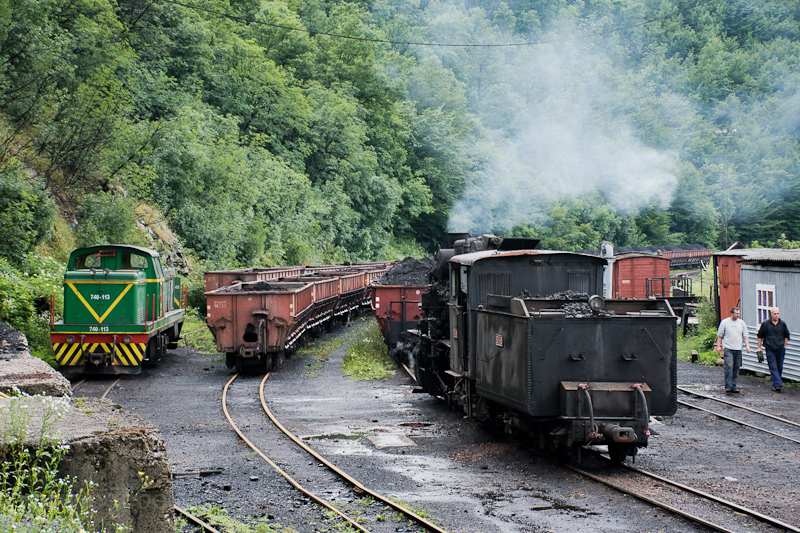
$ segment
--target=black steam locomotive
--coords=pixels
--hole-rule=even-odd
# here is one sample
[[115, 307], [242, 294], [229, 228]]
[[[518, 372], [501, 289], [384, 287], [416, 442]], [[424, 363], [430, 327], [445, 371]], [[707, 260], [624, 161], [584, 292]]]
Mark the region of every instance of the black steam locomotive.
[[451, 239], [451, 248], [439, 250], [428, 288], [420, 295], [421, 318], [409, 341], [400, 346], [411, 362], [419, 384], [429, 393], [442, 398], [471, 417], [535, 437], [542, 448], [551, 449], [566, 459], [585, 445], [607, 445], [610, 457], [618, 463], [648, 444], [650, 416], [674, 414], [677, 408], [677, 321], [666, 300], [614, 300], [601, 298], [606, 261], [599, 257], [560, 251], [535, 250], [538, 239], [501, 238], [489, 235], [476, 238], [460, 235]]

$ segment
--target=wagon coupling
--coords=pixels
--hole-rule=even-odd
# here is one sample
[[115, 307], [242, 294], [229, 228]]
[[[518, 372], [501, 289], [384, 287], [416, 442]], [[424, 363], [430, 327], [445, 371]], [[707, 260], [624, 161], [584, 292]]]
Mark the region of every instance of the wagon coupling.
[[601, 424], [600, 431], [605, 439], [617, 443], [636, 443], [636, 435], [633, 429], [629, 427], [623, 427], [616, 424]]

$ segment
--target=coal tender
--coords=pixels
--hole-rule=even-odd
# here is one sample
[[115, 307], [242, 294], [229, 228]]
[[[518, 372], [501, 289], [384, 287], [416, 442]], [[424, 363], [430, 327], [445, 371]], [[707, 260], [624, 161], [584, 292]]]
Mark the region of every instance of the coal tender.
[[604, 270], [608, 265], [603, 258], [571, 252], [536, 250], [538, 239], [505, 239], [489, 235], [477, 238], [461, 235], [448, 248], [438, 251], [429, 289], [421, 295], [421, 316], [410, 355], [418, 382], [430, 394], [442, 397], [471, 417], [503, 426], [505, 430], [534, 436], [537, 443], [567, 459], [586, 445], [607, 446], [610, 458], [618, 463], [648, 444], [650, 416], [674, 414], [677, 408], [677, 319], [666, 300], [602, 299]]

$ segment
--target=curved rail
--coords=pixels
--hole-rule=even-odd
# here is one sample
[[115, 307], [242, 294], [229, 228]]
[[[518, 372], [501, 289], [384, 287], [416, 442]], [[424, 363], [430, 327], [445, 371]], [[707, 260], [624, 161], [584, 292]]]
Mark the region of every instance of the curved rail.
[[212, 533], [221, 533], [221, 532], [205, 522], [195, 516], [184, 509], [178, 506], [173, 506], [176, 512], [182, 515], [186, 518], [191, 522], [203, 528], [203, 530]]
[[393, 509], [432, 531], [439, 533], [445, 533], [447, 532], [413, 512], [375, 492], [369, 489], [340, 469], [325, 459], [300, 439], [286, 429], [274, 416], [267, 406], [264, 396], [264, 385], [269, 376], [269, 373], [265, 375], [260, 384], [259, 391], [259, 395], [262, 407], [269, 418], [283, 433], [304, 450], [332, 471], [361, 491], [365, 492], [374, 498], [393, 508]]
[[225, 416], [232, 427], [239, 437], [255, 452], [294, 487], [319, 504], [335, 513], [350, 524], [354, 528], [365, 533], [371, 533], [349, 516], [345, 515], [328, 502], [307, 490], [299, 483], [270, 459], [244, 435], [235, 423], [227, 410], [226, 400], [229, 387], [234, 380], [238, 377], [238, 372], [227, 382], [223, 390], [222, 401], [222, 406]]
[[[105, 399], [106, 397], [113, 388], [113, 387], [117, 385], [122, 378], [120, 375], [113, 383], [107, 387], [105, 391], [100, 397], [100, 399]], [[71, 393], [73, 394], [87, 382], [87, 378], [84, 378], [79, 381], [73, 386], [71, 388]]]
[[115, 380], [106, 390], [103, 394], [100, 399], [105, 399], [108, 394], [111, 390], [121, 379], [121, 377]]

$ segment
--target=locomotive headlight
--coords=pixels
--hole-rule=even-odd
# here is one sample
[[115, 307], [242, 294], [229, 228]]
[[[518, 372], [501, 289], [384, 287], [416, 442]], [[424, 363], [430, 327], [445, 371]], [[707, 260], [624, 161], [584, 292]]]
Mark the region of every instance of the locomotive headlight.
[[75, 343], [74, 342], [74, 338], [73, 336], [69, 336], [66, 338], [66, 342], [69, 344]]
[[605, 307], [605, 301], [600, 295], [594, 295], [589, 298], [588, 303], [593, 312], [597, 312], [601, 310]]
[[125, 336], [124, 339], [123, 339], [126, 344], [129, 344], [131, 341], [132, 340], [130, 336]]

